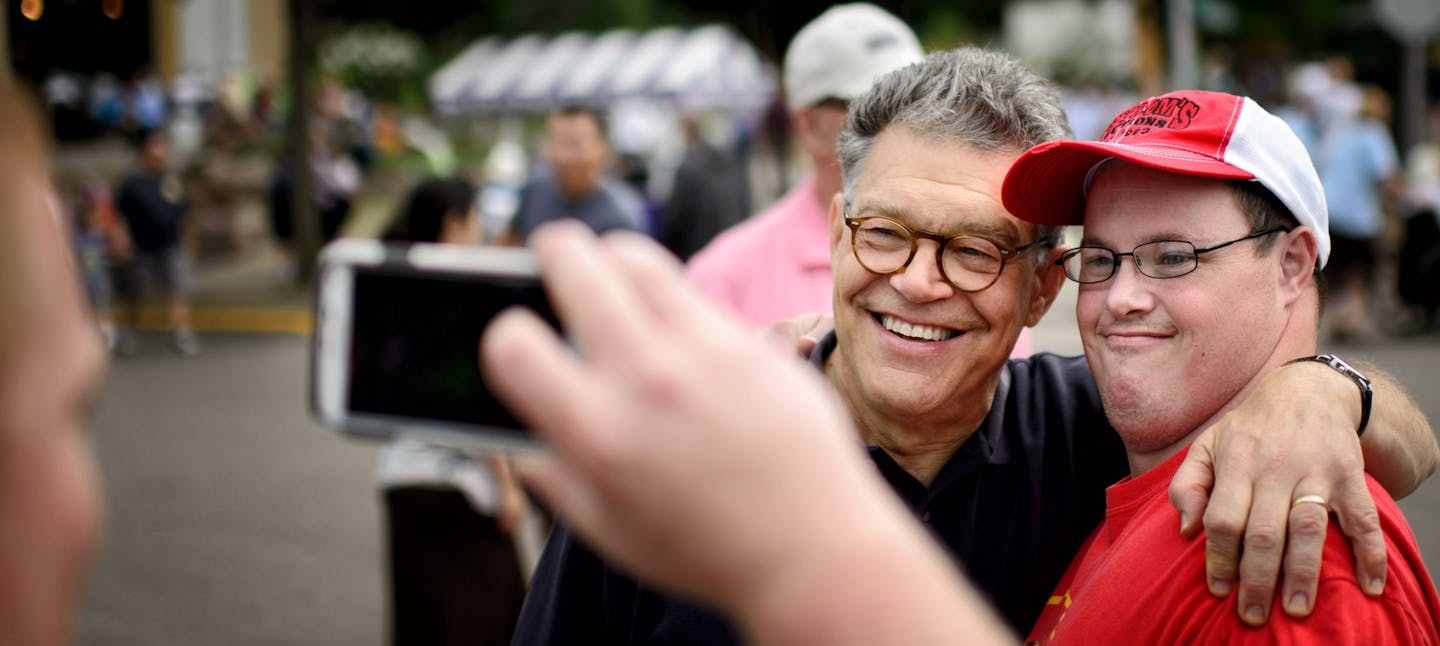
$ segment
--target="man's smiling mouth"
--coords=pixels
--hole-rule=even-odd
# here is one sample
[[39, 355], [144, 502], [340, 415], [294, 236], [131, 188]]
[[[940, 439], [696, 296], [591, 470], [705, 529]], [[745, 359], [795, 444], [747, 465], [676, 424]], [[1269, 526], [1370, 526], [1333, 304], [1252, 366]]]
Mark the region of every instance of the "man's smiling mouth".
[[910, 323], [889, 315], [872, 313], [878, 323], [887, 330], [895, 334], [909, 339], [935, 342], [949, 340], [962, 332], [945, 328]]

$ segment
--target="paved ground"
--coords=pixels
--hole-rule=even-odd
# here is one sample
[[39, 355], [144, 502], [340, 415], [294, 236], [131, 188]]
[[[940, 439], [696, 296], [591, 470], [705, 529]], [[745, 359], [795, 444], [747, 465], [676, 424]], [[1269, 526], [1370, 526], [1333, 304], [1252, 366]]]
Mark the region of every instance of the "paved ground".
[[[376, 447], [328, 435], [309, 420], [305, 405], [307, 338], [298, 334], [206, 332], [204, 356], [188, 359], [169, 352], [161, 335], [146, 335], [141, 356], [116, 362], [92, 432], [110, 503], [109, 531], [78, 625], [78, 643], [88, 645], [361, 645], [382, 643], [383, 603], [378, 507], [372, 476]], [[306, 292], [285, 285], [283, 263], [273, 248], [258, 247], [239, 257], [201, 265], [197, 319], [231, 308], [283, 317], [304, 316]], [[1343, 351], [1347, 356], [1367, 357], [1406, 381], [1433, 420], [1440, 420], [1440, 336], [1405, 342], [1385, 341]], [[1432, 482], [1404, 502], [1433, 571], [1440, 572], [1440, 484]], [[1072, 322], [1073, 284], [1035, 334], [1036, 348], [1078, 352]]]
[[110, 504], [108, 533], [82, 617], [78, 643], [101, 645], [325, 645], [381, 644], [382, 608], [379, 525], [373, 481], [374, 447], [332, 437], [309, 422], [304, 404], [306, 341], [301, 336], [206, 334], [206, 354], [192, 359], [170, 353], [162, 336], [146, 335], [142, 355], [116, 364], [92, 433]]

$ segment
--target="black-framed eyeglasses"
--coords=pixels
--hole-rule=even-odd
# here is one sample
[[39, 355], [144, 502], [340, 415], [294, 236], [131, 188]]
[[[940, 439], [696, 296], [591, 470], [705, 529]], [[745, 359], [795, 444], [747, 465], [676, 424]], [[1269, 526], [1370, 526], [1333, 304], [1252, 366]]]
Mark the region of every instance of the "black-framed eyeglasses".
[[851, 230], [852, 251], [860, 265], [872, 273], [887, 275], [901, 272], [912, 262], [918, 249], [918, 239], [928, 239], [936, 242], [937, 265], [946, 281], [960, 291], [971, 293], [985, 290], [997, 281], [1007, 261], [1044, 244], [1045, 240], [1037, 240], [1021, 247], [1012, 249], [980, 236], [972, 235], [947, 236], [933, 232], [913, 230], [896, 221], [883, 216], [867, 216], [857, 218], [845, 217], [845, 223]]
[[1194, 272], [1198, 267], [1199, 255], [1242, 242], [1285, 231], [1285, 228], [1272, 228], [1237, 239], [1198, 249], [1189, 241], [1167, 240], [1154, 241], [1137, 246], [1129, 253], [1120, 253], [1105, 247], [1095, 246], [1082, 246], [1065, 251], [1055, 263], [1063, 267], [1068, 278], [1082, 284], [1092, 284], [1107, 281], [1116, 274], [1122, 257], [1131, 256], [1140, 274], [1157, 279], [1175, 278]]

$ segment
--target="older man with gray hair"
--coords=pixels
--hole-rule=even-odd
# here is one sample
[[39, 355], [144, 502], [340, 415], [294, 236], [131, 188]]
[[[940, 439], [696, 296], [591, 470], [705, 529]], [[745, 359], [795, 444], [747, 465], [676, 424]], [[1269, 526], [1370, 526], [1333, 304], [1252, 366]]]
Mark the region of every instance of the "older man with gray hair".
[[[834, 281], [835, 332], [818, 343], [811, 357], [845, 403], [877, 469], [910, 510], [924, 522], [1015, 630], [1026, 631], [1043, 609], [1053, 586], [1104, 512], [1106, 487], [1127, 473], [1124, 448], [1105, 419], [1097, 389], [1083, 357], [1038, 356], [1006, 361], [1021, 329], [1038, 321], [1051, 304], [1065, 276], [1054, 266], [1056, 230], [1016, 219], [1001, 204], [1001, 184], [1012, 162], [1029, 147], [1070, 134], [1054, 87], [1002, 53], [964, 48], [940, 53], [886, 76], [850, 106], [849, 126], [840, 138], [845, 190], [829, 204], [829, 233]], [[1277, 510], [1251, 507], [1249, 498], [1218, 495], [1231, 489], [1288, 495], [1301, 480], [1332, 484], [1336, 507], [1374, 511], [1368, 493], [1344, 488], [1361, 473], [1353, 426], [1356, 413], [1349, 380], [1298, 368], [1280, 368], [1265, 378], [1293, 397], [1249, 398], [1207, 432], [1229, 450], [1217, 456], [1217, 502], [1205, 515], [1220, 518], [1250, 518], [1266, 519]], [[734, 627], [705, 608], [646, 587], [597, 558], [561, 526], [553, 533], [523, 612], [516, 643], [735, 643]], [[1380, 447], [1369, 464], [1395, 492], [1406, 493], [1428, 474], [1436, 452], [1428, 428], [1393, 384], [1382, 383], [1366, 446]], [[1280, 560], [1279, 550], [1247, 550], [1241, 595], [1271, 595]], [[679, 354], [668, 359], [676, 393], [686, 392], [688, 366]], [[1259, 474], [1234, 467], [1256, 456], [1282, 466]], [[1318, 564], [1318, 546], [1313, 546], [1286, 563]], [[1289, 439], [1294, 420], [1306, 420], [1305, 443]], [[1190, 532], [1198, 529], [1203, 500], [1190, 506]], [[1209, 478], [1208, 464], [1195, 453], [1195, 472]], [[815, 507], [845, 505], [847, 500], [816, 499]], [[715, 480], [702, 486], [725, 488], [733, 484]]]

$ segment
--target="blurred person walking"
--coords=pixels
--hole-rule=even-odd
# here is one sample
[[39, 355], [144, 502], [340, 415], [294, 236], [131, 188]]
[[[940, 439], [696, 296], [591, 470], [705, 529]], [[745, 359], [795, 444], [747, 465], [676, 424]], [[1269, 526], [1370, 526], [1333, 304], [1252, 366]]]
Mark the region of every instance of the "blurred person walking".
[[323, 240], [330, 241], [338, 236], [350, 214], [353, 202], [361, 188], [363, 165], [355, 153], [353, 146], [347, 146], [342, 136], [334, 132], [340, 128], [340, 124], [329, 124], [323, 121], [318, 123], [311, 129], [312, 147], [310, 162], [314, 178], [315, 202], [319, 211]]
[[512, 223], [514, 237], [523, 243], [535, 228], [546, 222], [563, 218], [579, 219], [598, 233], [619, 229], [643, 231], [644, 200], [635, 190], [607, 173], [613, 159], [613, 152], [605, 131], [602, 116], [593, 110], [582, 107], [565, 107], [551, 113], [546, 121], [542, 148], [549, 170], [530, 180], [521, 191], [520, 204]]
[[111, 312], [112, 277], [117, 267], [129, 261], [133, 253], [130, 240], [116, 214], [109, 190], [102, 181], [92, 177], [78, 182], [69, 193], [66, 203], [70, 216], [72, 244], [97, 328], [108, 348], [114, 349], [117, 334]]
[[1367, 313], [1377, 262], [1377, 239], [1384, 225], [1386, 193], [1397, 193], [1400, 186], [1398, 157], [1387, 124], [1391, 110], [1389, 99], [1381, 89], [1347, 84], [1337, 88], [1330, 99], [1334, 117], [1323, 124], [1315, 160], [1323, 185], [1329, 211], [1333, 253], [1326, 273], [1330, 287], [1329, 332], [1336, 341], [1356, 340], [1366, 335], [1371, 328]]
[[[1406, 182], [1403, 204], [1405, 220], [1404, 233], [1399, 255], [1397, 292], [1402, 302], [1419, 309], [1419, 319], [1410, 330], [1421, 333], [1433, 331], [1440, 322], [1440, 142], [1423, 142], [1411, 148], [1406, 159]], [[1436, 110], [1435, 115], [1440, 116], [1440, 109]]]
[[[390, 643], [468, 646], [509, 644], [525, 593], [525, 574], [534, 566], [522, 564], [516, 548], [538, 552], [539, 546], [516, 545], [522, 525], [534, 521], [534, 513], [504, 458], [493, 456], [478, 461], [460, 451], [404, 439], [390, 444], [381, 454], [377, 477], [381, 486], [389, 544], [390, 610]], [[477, 189], [467, 181], [459, 178], [425, 180], [412, 191], [403, 209], [383, 237], [389, 243], [433, 242], [469, 245], [481, 242], [482, 223], [476, 206]]]
[[686, 118], [680, 123], [686, 145], [682, 159], [675, 169], [669, 197], [661, 209], [656, 237], [665, 247], [682, 260], [688, 260], [720, 233], [744, 219], [748, 206], [744, 192], [746, 184], [742, 175], [744, 170], [736, 159], [705, 139], [696, 118]]
[[118, 291], [126, 304], [125, 327], [118, 332], [116, 351], [123, 355], [134, 354], [138, 344], [135, 334], [141, 315], [140, 307], [153, 284], [165, 297], [172, 348], [184, 355], [197, 355], [202, 350], [198, 338], [190, 327], [188, 298], [192, 275], [191, 249], [193, 242], [183, 184], [179, 175], [170, 169], [169, 146], [162, 131], [150, 131], [141, 138], [139, 168], [124, 179], [116, 191], [115, 205], [127, 227], [134, 251], [133, 255], [117, 274]]
[[832, 197], [842, 189], [836, 138], [846, 122], [848, 102], [868, 90], [873, 80], [890, 71], [920, 60], [924, 55], [917, 38], [906, 24], [879, 7], [864, 2], [831, 7], [800, 30], [790, 42], [783, 61], [784, 90], [791, 120], [812, 171], [776, 203], [757, 216], [721, 234], [689, 260], [689, 276], [701, 291], [750, 326], [762, 326], [810, 312], [830, 312], [833, 292], [827, 210]]

